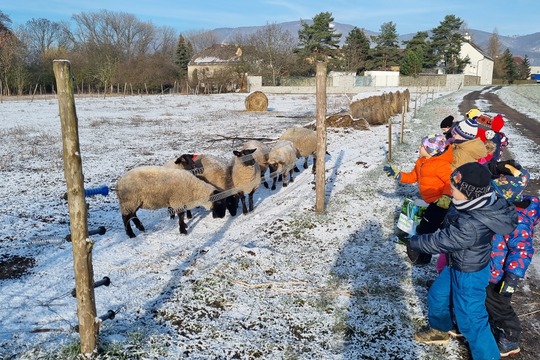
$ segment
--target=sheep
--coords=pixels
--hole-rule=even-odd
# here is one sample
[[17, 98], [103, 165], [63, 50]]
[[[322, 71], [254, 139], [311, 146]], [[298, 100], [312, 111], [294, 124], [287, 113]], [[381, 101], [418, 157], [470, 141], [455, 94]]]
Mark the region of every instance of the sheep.
[[267, 162], [268, 158], [268, 155], [270, 151], [270, 146], [261, 142], [257, 140], [248, 140], [243, 144], [242, 149], [255, 149], [257, 150], [253, 153], [253, 157], [259, 166], [261, 175], [261, 180], [266, 188], [268, 188], [268, 184], [266, 180], [265, 176], [268, 166]]
[[230, 176], [234, 190], [238, 192], [242, 205], [243, 214], [245, 215], [249, 212], [246, 203], [245, 194], [248, 194], [249, 206], [249, 211], [253, 211], [254, 207], [253, 200], [253, 195], [257, 188], [259, 187], [261, 178], [259, 166], [253, 157], [253, 154], [257, 149], [244, 149], [239, 151], [235, 150], [233, 152], [234, 156], [230, 170]]
[[[313, 156], [313, 160], [312, 173], [316, 173], [316, 161], [317, 139], [317, 135], [316, 131], [307, 128], [299, 127], [293, 127], [285, 130], [282, 134], [279, 139], [282, 140], [288, 140], [292, 142], [298, 151], [299, 155], [298, 157], [303, 157], [304, 161], [303, 168], [306, 169], [308, 168], [308, 158], [311, 154]], [[300, 170], [295, 166], [295, 171], [297, 172]]]
[[[174, 161], [175, 167], [189, 170], [199, 178], [214, 186], [221, 191], [230, 190], [233, 186], [232, 181], [229, 174], [231, 165], [227, 164], [224, 160], [209, 154], [183, 154]], [[227, 208], [231, 216], [236, 216], [238, 205], [238, 199], [235, 194], [225, 197]]]
[[298, 152], [293, 143], [288, 140], [278, 140], [272, 148], [269, 154], [268, 161], [271, 177], [273, 177], [273, 181], [271, 190], [275, 190], [278, 177], [281, 175], [283, 176], [283, 187], [287, 187], [288, 183], [294, 181], [293, 174], [293, 170], [296, 164], [296, 160], [298, 155]]
[[130, 219], [141, 232], [146, 230], [136, 215], [136, 211], [141, 208], [146, 209], [157, 209], [169, 207], [175, 209], [179, 216], [179, 232], [187, 235], [186, 225], [184, 221], [184, 210], [193, 208], [197, 206], [203, 206], [211, 211], [214, 218], [224, 218], [226, 210], [225, 200], [218, 196], [219, 190], [213, 186], [199, 179], [187, 170], [173, 169], [161, 166], [142, 166], [130, 170], [117, 181], [116, 190], [126, 234], [131, 238], [136, 237], [129, 223]]

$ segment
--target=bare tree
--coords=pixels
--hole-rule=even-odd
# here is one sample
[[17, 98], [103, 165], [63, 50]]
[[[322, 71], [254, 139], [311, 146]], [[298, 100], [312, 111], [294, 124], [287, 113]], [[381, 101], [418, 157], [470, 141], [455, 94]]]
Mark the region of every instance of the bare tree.
[[279, 78], [286, 74], [287, 70], [290, 66], [294, 58], [294, 50], [296, 46], [296, 41], [289, 31], [283, 29], [275, 23], [273, 24], [268, 24], [254, 33], [246, 43], [255, 48], [254, 58], [250, 59], [246, 59], [264, 76], [270, 76], [272, 85], [277, 85], [279, 82]]
[[500, 41], [497, 29], [495, 28], [492, 34], [489, 39], [487, 47], [487, 52], [488, 56], [494, 60], [494, 78], [499, 79], [503, 78], [505, 76], [505, 72], [504, 68], [505, 68], [504, 62], [502, 59], [502, 53], [501, 51], [502, 45]]
[[210, 47], [218, 42], [216, 35], [213, 32], [204, 30], [205, 31], [196, 31], [188, 32], [184, 34], [185, 39], [191, 43], [193, 47], [194, 52], [196, 53]]

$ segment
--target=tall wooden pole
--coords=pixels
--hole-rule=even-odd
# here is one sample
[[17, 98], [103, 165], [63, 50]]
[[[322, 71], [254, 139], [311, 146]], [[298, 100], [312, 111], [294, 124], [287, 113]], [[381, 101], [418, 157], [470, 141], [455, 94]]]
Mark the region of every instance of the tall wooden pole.
[[89, 358], [96, 349], [98, 328], [96, 321], [96, 309], [95, 304], [92, 259], [92, 242], [88, 239], [87, 218], [87, 210], [85, 201], [83, 176], [78, 133], [78, 121], [76, 113], [73, 90], [73, 80], [70, 62], [66, 60], [54, 60], [53, 65], [58, 91], [59, 111], [61, 124], [63, 147], [64, 173], [67, 185], [68, 203], [72, 244], [77, 300], [77, 312], [79, 323], [79, 333], [81, 341], [81, 355]]
[[327, 100], [326, 95], [326, 84], [327, 66], [326, 62], [317, 62], [316, 69], [316, 120], [317, 140], [316, 163], [316, 204], [315, 209], [317, 213], [322, 213], [325, 209], [325, 169], [326, 147], [326, 129], [325, 125], [326, 115], [326, 104]]

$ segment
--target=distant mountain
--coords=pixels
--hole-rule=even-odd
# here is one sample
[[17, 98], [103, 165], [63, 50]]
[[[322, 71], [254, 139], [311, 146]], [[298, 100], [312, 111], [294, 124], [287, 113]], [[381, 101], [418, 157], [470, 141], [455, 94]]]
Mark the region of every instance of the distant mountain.
[[[519, 36], [504, 36], [499, 34], [499, 40], [501, 44], [501, 52], [508, 48], [514, 56], [524, 57], [527, 54], [531, 65], [540, 66], [540, 32], [532, 34]], [[220, 43], [233, 43], [240, 37], [245, 37], [250, 35], [265, 26], [264, 25], [259, 26], [230, 28], [218, 28], [211, 31], [216, 37]], [[487, 49], [488, 43], [492, 33], [485, 32], [479, 30], [469, 29], [470, 34], [475, 44], [483, 49]], [[290, 32], [292, 36], [297, 36], [298, 32], [301, 28], [301, 21], [278, 23], [281, 28]], [[334, 23], [336, 32], [342, 34], [341, 43], [342, 44], [350, 31], [355, 27], [348, 24]], [[402, 46], [402, 41], [410, 40], [414, 33], [399, 36], [400, 46]], [[365, 29], [366, 36], [376, 35], [379, 33]], [[306, 23], [311, 24], [312, 20], [305, 20]], [[418, 30], [421, 31], [430, 31], [428, 30]]]

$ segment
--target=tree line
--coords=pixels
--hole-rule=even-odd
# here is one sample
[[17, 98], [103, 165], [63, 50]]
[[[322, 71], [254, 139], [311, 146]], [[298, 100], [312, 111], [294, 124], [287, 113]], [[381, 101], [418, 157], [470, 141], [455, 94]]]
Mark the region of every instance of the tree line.
[[[98, 12], [84, 12], [72, 15], [72, 22], [56, 22], [41, 18], [30, 20], [13, 30], [9, 16], [0, 11], [0, 95], [17, 95], [54, 92], [56, 87], [51, 63], [55, 59], [68, 59], [72, 64], [77, 92], [136, 92], [157, 93], [172, 89], [186, 89], [197, 84], [188, 84], [187, 67], [194, 54], [219, 42], [211, 31], [195, 31], [178, 35], [172, 27], [158, 27], [150, 22], [141, 21], [129, 13], [102, 10]], [[286, 78], [314, 76], [316, 61], [326, 61], [330, 70], [351, 72], [360, 75], [369, 70], [398, 70], [404, 75], [415, 76], [425, 73], [460, 73], [469, 60], [459, 58], [461, 44], [467, 40], [464, 36], [466, 29], [462, 20], [454, 15], [447, 15], [431, 33], [422, 30], [400, 46], [395, 22], [382, 23], [378, 35], [368, 37], [363, 29], [356, 27], [346, 35], [343, 46], [339, 45], [342, 34], [337, 33], [333, 25], [334, 19], [330, 12], [321, 12], [313, 17], [311, 24], [303, 21], [296, 36], [274, 24], [267, 24], [249, 36], [239, 35], [230, 42], [246, 49], [240, 62], [231, 67], [229, 76], [240, 78], [246, 74], [262, 75], [264, 85], [281, 85]], [[527, 79], [530, 69], [527, 57], [517, 64], [508, 49], [503, 51], [495, 31], [489, 41], [487, 53], [495, 62], [494, 76], [510, 83], [518, 79]]]

